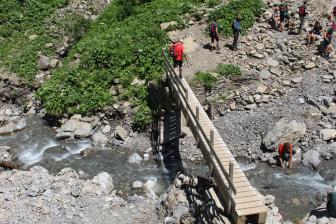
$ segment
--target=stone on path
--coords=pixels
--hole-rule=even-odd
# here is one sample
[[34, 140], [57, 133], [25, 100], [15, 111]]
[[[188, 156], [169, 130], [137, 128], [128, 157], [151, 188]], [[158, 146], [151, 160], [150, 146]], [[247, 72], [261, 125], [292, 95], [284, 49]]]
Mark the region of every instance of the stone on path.
[[257, 94], [261, 94], [265, 93], [268, 87], [264, 85], [260, 85], [259, 87], [258, 85], [256, 92]]
[[271, 76], [271, 74], [268, 70], [264, 69], [259, 73], [259, 77], [263, 79], [267, 79], [266, 80], [270, 78]]
[[160, 26], [162, 30], [165, 30], [171, 26], [177, 25], [177, 22], [175, 21], [171, 21], [169, 22], [161, 23]]
[[314, 62], [310, 62], [305, 65], [305, 69], [308, 69], [306, 70], [311, 69], [312, 69], [316, 67], [316, 64]]
[[271, 58], [267, 59], [267, 65], [268, 65], [272, 67], [278, 67], [279, 66], [279, 62], [278, 61]]
[[336, 136], [336, 130], [334, 129], [322, 129], [320, 132], [320, 138], [324, 140], [324, 141], [328, 141], [334, 139]]

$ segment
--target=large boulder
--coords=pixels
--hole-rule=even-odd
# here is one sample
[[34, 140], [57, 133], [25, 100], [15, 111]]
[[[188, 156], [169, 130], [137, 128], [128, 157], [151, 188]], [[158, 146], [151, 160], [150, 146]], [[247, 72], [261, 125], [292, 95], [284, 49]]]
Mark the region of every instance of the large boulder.
[[60, 138], [65, 136], [71, 136], [70, 132], [71, 134], [72, 132], [74, 136], [80, 138], [85, 138], [91, 136], [93, 127], [91, 123], [90, 123], [75, 119], [73, 119], [66, 121], [58, 130], [58, 137]]
[[92, 135], [93, 145], [98, 146], [104, 147], [108, 142], [108, 138], [101, 132], [97, 132], [99, 133], [96, 133]]
[[303, 159], [302, 161], [305, 166], [313, 166], [315, 168], [319, 165], [321, 161], [320, 152], [319, 152], [316, 150], [308, 150], [307, 152], [303, 154]]
[[275, 151], [280, 143], [282, 143], [288, 141], [292, 143], [295, 143], [306, 134], [306, 126], [304, 123], [298, 122], [294, 120], [290, 122], [286, 119], [285, 118], [278, 121], [273, 128], [271, 128], [263, 139], [263, 145], [270, 151]]
[[127, 140], [128, 136], [128, 134], [126, 130], [121, 126], [117, 126], [115, 132], [115, 137], [120, 140], [125, 141]]
[[322, 129], [320, 132], [320, 138], [326, 141], [328, 141], [334, 139], [336, 136], [336, 130], [334, 129]]
[[107, 173], [105, 172], [101, 172], [90, 181], [89, 184], [87, 181], [84, 185], [83, 190], [86, 192], [94, 193], [98, 195], [109, 195], [114, 189], [113, 180], [111, 176]]

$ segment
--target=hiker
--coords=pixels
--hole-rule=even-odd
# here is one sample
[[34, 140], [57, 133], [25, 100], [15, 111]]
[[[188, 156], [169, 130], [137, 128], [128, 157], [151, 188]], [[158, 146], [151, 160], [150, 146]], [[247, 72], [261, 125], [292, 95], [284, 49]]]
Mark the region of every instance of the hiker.
[[274, 7], [272, 17], [272, 28], [278, 30], [278, 28], [280, 24], [280, 14], [279, 9], [276, 5], [276, 7]]
[[330, 56], [331, 51], [332, 53], [332, 38], [333, 32], [332, 28], [329, 28], [324, 34], [323, 41], [321, 41], [319, 48], [319, 52], [323, 57], [328, 59]]
[[307, 15], [307, 1], [305, 0], [303, 4], [299, 7], [298, 14], [299, 14], [300, 22], [299, 32], [301, 35], [302, 31], [303, 27], [304, 27], [305, 19]]
[[216, 49], [217, 51], [221, 50], [219, 48], [219, 39], [218, 28], [218, 24], [215, 19], [212, 19], [212, 23], [210, 25], [209, 30], [211, 41], [212, 47], [211, 45], [211, 50], [212, 50], [214, 43], [215, 39], [216, 41]]
[[291, 143], [287, 142], [280, 144], [279, 145], [278, 150], [279, 158], [279, 162], [282, 168], [285, 168], [287, 161], [288, 163], [288, 167], [291, 168], [292, 168], [292, 161], [293, 153], [295, 154], [294, 150], [293, 152], [293, 147]]
[[322, 27], [319, 21], [316, 21], [313, 28], [309, 33], [307, 37], [307, 46], [310, 47], [311, 45], [315, 45], [315, 43], [319, 38], [321, 36], [321, 32], [323, 28]]
[[234, 36], [233, 45], [233, 50], [238, 50], [238, 44], [239, 36], [241, 32], [241, 22], [242, 18], [239, 14], [233, 22], [232, 27]]
[[280, 15], [279, 14], [280, 19], [280, 23], [279, 24], [280, 28], [280, 32], [283, 32], [284, 30], [284, 24], [286, 19], [288, 19], [288, 7], [287, 3], [283, 3], [283, 0], [281, 0], [281, 3], [279, 7], [279, 11]]
[[332, 21], [336, 18], [336, 6], [332, 8], [334, 9], [333, 10], [328, 18], [331, 22]]
[[327, 196], [327, 208], [328, 214], [331, 218], [332, 217], [336, 218], [336, 192], [329, 192]]
[[182, 78], [182, 73], [183, 59], [187, 59], [186, 60], [188, 63], [188, 67], [190, 64], [188, 57], [185, 55], [184, 50], [183, 40], [181, 39], [173, 45], [173, 52], [174, 64], [175, 72], [178, 67], [179, 77]]

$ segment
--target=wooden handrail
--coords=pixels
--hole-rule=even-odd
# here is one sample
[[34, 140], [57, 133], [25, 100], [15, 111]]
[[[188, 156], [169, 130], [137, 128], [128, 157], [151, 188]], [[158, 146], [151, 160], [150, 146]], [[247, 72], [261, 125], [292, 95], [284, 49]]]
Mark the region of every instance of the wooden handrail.
[[[206, 146], [210, 149], [210, 153], [214, 157], [210, 156], [211, 161], [210, 161], [213, 166], [216, 166], [215, 161], [219, 166], [220, 170], [223, 174], [229, 186], [228, 192], [231, 196], [232, 204], [234, 204], [233, 198], [231, 194], [236, 194], [236, 190], [233, 184], [233, 168], [234, 164], [230, 161], [230, 175], [226, 170], [223, 165], [214, 148], [213, 141], [214, 130], [212, 128], [212, 134], [209, 133], [212, 137], [209, 138], [202, 127], [199, 121], [199, 108], [200, 107], [196, 106], [196, 115], [193, 111], [188, 103], [188, 97], [190, 97], [194, 94], [188, 92], [188, 89], [183, 86], [182, 80], [178, 77], [167, 56], [164, 48], [163, 53], [165, 65], [168, 77], [174, 82], [178, 92], [181, 94], [178, 94], [179, 98], [185, 102], [186, 108], [192, 116], [192, 120], [195, 122], [195, 126], [198, 131], [197, 132], [198, 135], [202, 135], [206, 142]], [[213, 157], [216, 159], [214, 161]]]

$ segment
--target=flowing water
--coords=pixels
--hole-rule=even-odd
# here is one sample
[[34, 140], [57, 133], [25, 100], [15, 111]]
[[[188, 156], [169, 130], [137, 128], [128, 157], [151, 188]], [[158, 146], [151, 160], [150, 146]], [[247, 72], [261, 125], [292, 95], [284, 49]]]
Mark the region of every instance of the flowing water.
[[275, 204], [279, 209], [283, 217], [287, 220], [293, 220], [302, 218], [309, 212], [321, 204], [323, 199], [328, 191], [332, 191], [334, 186], [336, 185], [336, 176], [334, 175], [336, 171], [336, 164], [334, 161], [322, 162], [324, 163], [320, 166], [320, 170], [327, 170], [328, 178], [325, 174], [321, 174], [304, 167], [299, 166], [292, 169], [284, 169], [271, 167], [265, 164], [259, 164], [254, 166], [254, 168], [250, 165], [250, 169], [246, 170], [246, 174], [251, 183], [255, 187], [264, 195], [270, 194], [276, 197]]
[[[116, 147], [95, 151], [85, 158], [78, 154], [83, 150], [91, 147], [91, 140], [59, 140], [55, 138], [55, 131], [50, 127], [41, 119], [37, 117], [27, 117], [27, 126], [21, 131], [10, 136], [0, 136], [0, 145], [6, 145], [17, 150], [18, 160], [28, 168], [34, 165], [42, 165], [54, 174], [58, 173], [62, 168], [71, 167], [77, 171], [83, 171], [87, 176], [83, 178], [91, 178], [100, 172], [108, 172], [113, 178], [115, 187], [129, 193], [131, 189], [131, 183], [136, 180], [144, 181], [151, 180], [157, 181], [161, 187], [156, 193], [160, 194], [165, 191], [171, 182], [171, 175], [163, 166], [159, 166], [152, 160], [144, 161], [140, 164], [131, 164], [127, 162], [128, 157], [135, 151]], [[328, 191], [332, 190], [332, 186], [336, 185], [336, 163], [333, 161], [324, 162], [320, 167], [320, 171], [316, 172], [303, 167], [297, 167], [293, 169], [288, 169], [272, 168], [265, 164], [240, 163], [241, 168], [245, 171], [247, 176], [253, 185], [264, 195], [269, 194], [276, 196], [276, 206], [280, 208], [280, 213], [287, 219], [292, 219], [300, 218], [320, 204], [322, 198]], [[196, 175], [208, 176], [208, 170], [205, 164], [189, 164], [183, 163], [186, 170]]]
[[[105, 150], [95, 150], [86, 157], [81, 156], [80, 152], [88, 148], [92, 148], [91, 140], [59, 140], [55, 138], [55, 131], [50, 127], [39, 117], [27, 117], [27, 126], [21, 131], [9, 136], [0, 136], [0, 145], [4, 145], [9, 146], [17, 151], [16, 153], [19, 161], [26, 168], [36, 165], [40, 165], [48, 169], [52, 174], [56, 174], [62, 169], [66, 167], [71, 167], [77, 171], [82, 171], [85, 173], [84, 178], [91, 178], [99, 173], [104, 171], [109, 173], [112, 177], [115, 185], [117, 189], [121, 189], [125, 192], [130, 192], [132, 182], [137, 180], [142, 181], [153, 180], [157, 182], [160, 186], [155, 193], [159, 194], [163, 192], [167, 189], [171, 182], [172, 174], [162, 166], [158, 166], [154, 160], [143, 161], [141, 164], [131, 164], [127, 162], [128, 158], [135, 151], [119, 147], [106, 148]], [[199, 174], [203, 174], [207, 172], [203, 165], [199, 165], [183, 164], [187, 171]]]

